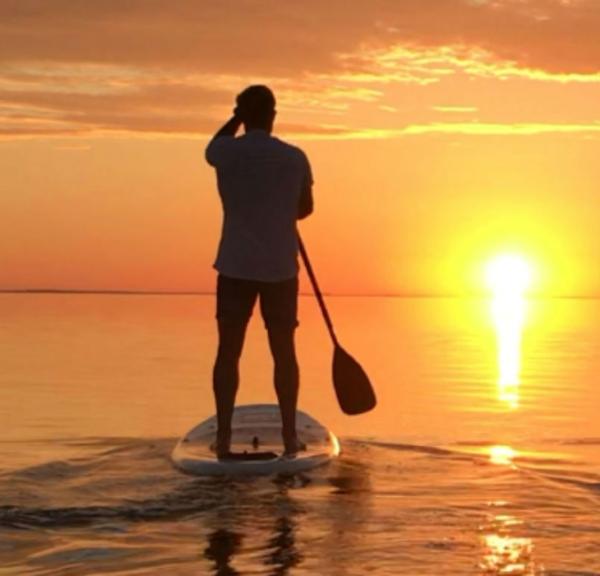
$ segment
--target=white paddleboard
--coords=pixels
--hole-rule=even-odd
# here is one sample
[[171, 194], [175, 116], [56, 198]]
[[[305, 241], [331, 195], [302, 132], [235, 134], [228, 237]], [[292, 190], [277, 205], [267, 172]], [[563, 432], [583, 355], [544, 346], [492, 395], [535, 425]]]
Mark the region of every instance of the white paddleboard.
[[302, 450], [292, 457], [282, 455], [281, 420], [278, 404], [254, 404], [235, 407], [232, 423], [232, 436], [231, 451], [239, 456], [234, 460], [220, 460], [216, 458], [214, 448], [217, 426], [216, 416], [211, 417], [197, 425], [179, 440], [172, 453], [172, 459], [176, 467], [187, 473], [212, 476], [223, 475], [265, 475], [283, 473], [294, 473], [309, 470], [326, 463], [339, 454], [339, 443], [335, 435], [309, 415], [297, 410], [296, 425], [299, 440], [306, 445], [306, 450]]

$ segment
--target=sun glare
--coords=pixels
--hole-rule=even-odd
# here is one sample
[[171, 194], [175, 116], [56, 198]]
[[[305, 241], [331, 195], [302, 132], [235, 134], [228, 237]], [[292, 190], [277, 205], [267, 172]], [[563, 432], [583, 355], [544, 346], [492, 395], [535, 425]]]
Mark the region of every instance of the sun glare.
[[489, 288], [495, 297], [510, 296], [522, 296], [530, 286], [532, 278], [532, 271], [531, 267], [527, 261], [518, 255], [506, 254], [497, 257], [490, 262], [486, 269], [486, 280]]

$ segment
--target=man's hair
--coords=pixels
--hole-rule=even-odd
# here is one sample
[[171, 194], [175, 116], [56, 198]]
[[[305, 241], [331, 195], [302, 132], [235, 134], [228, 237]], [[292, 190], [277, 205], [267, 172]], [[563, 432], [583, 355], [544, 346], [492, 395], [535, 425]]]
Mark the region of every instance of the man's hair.
[[261, 85], [252, 85], [241, 92], [236, 98], [237, 106], [237, 114], [243, 122], [258, 125], [266, 124], [272, 121], [275, 111], [276, 100], [273, 93], [267, 86]]

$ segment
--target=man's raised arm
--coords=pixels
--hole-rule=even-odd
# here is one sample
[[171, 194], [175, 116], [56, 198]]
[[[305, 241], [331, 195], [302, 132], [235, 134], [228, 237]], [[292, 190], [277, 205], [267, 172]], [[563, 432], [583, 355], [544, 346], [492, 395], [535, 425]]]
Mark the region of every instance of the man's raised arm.
[[213, 166], [217, 166], [221, 160], [222, 161], [226, 154], [226, 146], [219, 145], [227, 142], [221, 139], [224, 137], [234, 137], [242, 122], [241, 118], [234, 111], [234, 115], [218, 130], [209, 143], [205, 152], [205, 156], [208, 163]]
[[217, 131], [213, 138], [214, 139], [224, 136], [234, 136], [241, 125], [243, 120], [239, 117], [234, 110], [234, 115]]

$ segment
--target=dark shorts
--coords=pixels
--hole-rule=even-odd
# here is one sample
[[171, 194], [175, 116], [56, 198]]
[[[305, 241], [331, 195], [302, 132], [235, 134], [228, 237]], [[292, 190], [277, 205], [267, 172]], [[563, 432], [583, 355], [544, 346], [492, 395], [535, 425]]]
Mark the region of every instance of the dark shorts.
[[287, 280], [276, 282], [266, 282], [232, 278], [219, 274], [217, 280], [217, 312], [216, 316], [219, 322], [246, 325], [250, 318], [257, 299], [259, 299], [262, 318], [267, 329], [293, 329], [298, 325], [297, 314], [298, 277]]

